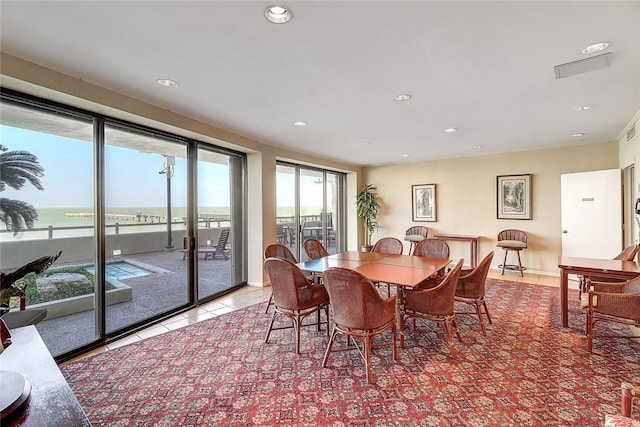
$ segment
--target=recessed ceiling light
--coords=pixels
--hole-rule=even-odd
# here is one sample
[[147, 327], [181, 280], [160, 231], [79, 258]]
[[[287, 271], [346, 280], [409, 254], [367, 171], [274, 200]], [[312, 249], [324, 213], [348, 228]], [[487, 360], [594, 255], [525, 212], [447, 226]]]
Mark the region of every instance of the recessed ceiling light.
[[476, 149], [480, 149], [483, 147], [480, 145], [475, 145], [471, 148]]
[[589, 105], [584, 105], [586, 106], [579, 106], [574, 109], [579, 112], [584, 111], [590, 110], [593, 107]]
[[303, 121], [298, 121], [294, 122], [294, 125], [297, 126], [302, 127], [307, 125], [307, 123]]
[[364, 146], [368, 146], [372, 144], [369, 142], [362, 142], [363, 147]]
[[289, 10], [282, 6], [277, 5], [273, 5], [266, 8], [265, 12], [265, 16], [267, 20], [271, 22], [276, 24], [280, 24], [288, 22], [291, 18], [291, 14]]
[[173, 80], [169, 79], [158, 79], [157, 82], [159, 84], [166, 87], [178, 87], [179, 85], [179, 83]]
[[411, 99], [411, 95], [407, 94], [400, 94], [394, 97], [395, 102], [396, 101], [407, 101]]
[[455, 128], [448, 128], [444, 130], [446, 131], [444, 132], [449, 133], [455, 132], [459, 129]]
[[581, 137], [585, 135], [584, 133], [578, 132], [580, 133], [575, 133], [570, 136], [574, 137]]
[[410, 154], [402, 154], [401, 157], [405, 157], [405, 158], [410, 156], [408, 155]]
[[605, 42], [601, 42], [589, 46], [581, 50], [580, 52], [585, 55], [590, 54], [604, 50], [604, 49], [608, 48], [609, 44], [609, 43]]

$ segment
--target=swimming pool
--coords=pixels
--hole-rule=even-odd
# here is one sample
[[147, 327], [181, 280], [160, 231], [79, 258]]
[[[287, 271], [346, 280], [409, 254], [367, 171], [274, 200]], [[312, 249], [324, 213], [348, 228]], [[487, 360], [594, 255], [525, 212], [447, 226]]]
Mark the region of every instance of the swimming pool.
[[[112, 278], [118, 281], [128, 279], [142, 277], [148, 275], [154, 274], [153, 272], [138, 266], [122, 261], [105, 265], [106, 275], [108, 278]], [[95, 266], [89, 266], [84, 269], [95, 276]]]

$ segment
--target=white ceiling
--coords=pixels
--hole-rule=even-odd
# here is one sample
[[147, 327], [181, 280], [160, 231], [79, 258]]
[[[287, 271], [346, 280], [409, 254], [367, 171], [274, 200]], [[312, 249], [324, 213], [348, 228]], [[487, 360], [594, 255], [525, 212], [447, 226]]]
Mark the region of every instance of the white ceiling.
[[[616, 139], [640, 110], [640, 1], [510, 1], [286, 1], [281, 3], [291, 9], [293, 17], [289, 24], [270, 24], [264, 17], [265, 7], [275, 2], [233, 1], [84, 1], [4, 1], [0, 2], [1, 51], [271, 145], [363, 165], [379, 165], [609, 141]], [[610, 42], [611, 63], [607, 68], [556, 80], [553, 66], [587, 58], [579, 50], [600, 41]], [[180, 88], [165, 88], [155, 82], [162, 77], [179, 81]], [[414, 96], [409, 102], [395, 102], [394, 96], [404, 93]], [[575, 111], [581, 105], [592, 105], [590, 111]], [[294, 127], [294, 121], [307, 121], [307, 127]], [[459, 128], [457, 133], [444, 133], [448, 127]], [[580, 138], [570, 136], [578, 131], [586, 135]]]

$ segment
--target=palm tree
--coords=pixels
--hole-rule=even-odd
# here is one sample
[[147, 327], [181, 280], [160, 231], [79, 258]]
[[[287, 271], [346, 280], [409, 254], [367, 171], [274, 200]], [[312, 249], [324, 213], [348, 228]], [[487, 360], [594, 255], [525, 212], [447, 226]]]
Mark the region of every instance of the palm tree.
[[[0, 144], [0, 191], [4, 191], [7, 186], [19, 191], [24, 186], [27, 181], [39, 190], [43, 190], [44, 188], [39, 178], [44, 175], [44, 168], [39, 164], [38, 157], [24, 150], [10, 151], [4, 146]], [[33, 229], [34, 221], [38, 219], [38, 214], [34, 207], [26, 202], [4, 198], [0, 198], [0, 220], [5, 223], [7, 230], [13, 231], [14, 235], [25, 228]]]

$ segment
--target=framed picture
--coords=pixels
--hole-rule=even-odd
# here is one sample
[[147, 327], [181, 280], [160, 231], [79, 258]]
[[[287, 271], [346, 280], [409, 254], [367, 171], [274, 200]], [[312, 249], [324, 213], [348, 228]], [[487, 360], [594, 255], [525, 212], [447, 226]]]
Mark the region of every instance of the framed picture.
[[421, 221], [436, 221], [436, 184], [424, 184], [420, 185], [412, 185], [412, 206], [413, 220], [414, 222]]
[[531, 220], [531, 184], [532, 174], [523, 174], [521, 175], [513, 175], [497, 176], [497, 219], [508, 219]]

